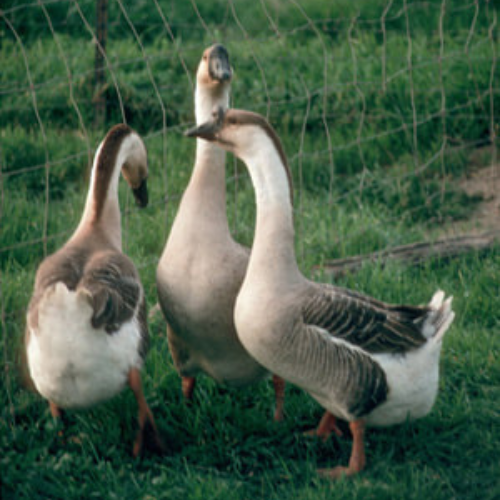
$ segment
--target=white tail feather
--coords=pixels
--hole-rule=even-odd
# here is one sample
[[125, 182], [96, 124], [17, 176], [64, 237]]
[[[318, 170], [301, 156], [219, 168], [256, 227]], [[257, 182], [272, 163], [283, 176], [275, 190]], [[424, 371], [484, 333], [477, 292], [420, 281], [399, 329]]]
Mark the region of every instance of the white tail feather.
[[442, 304], [445, 297], [445, 293], [441, 290], [438, 290], [433, 296], [428, 306], [432, 309], [436, 310], [440, 308]]
[[453, 321], [455, 314], [451, 307], [453, 297], [449, 297], [444, 301], [445, 294], [442, 290], [438, 290], [433, 296], [428, 305], [430, 310], [423, 326], [423, 334], [427, 339], [432, 338], [435, 343], [441, 342], [444, 335]]
[[131, 367], [141, 367], [141, 360], [139, 350], [141, 338], [136, 318], [122, 325], [119, 330], [112, 335], [107, 334], [103, 328], [96, 329], [91, 326], [92, 307], [89, 302], [89, 293], [85, 290], [71, 291], [62, 283], [57, 283], [47, 289], [39, 304], [39, 315], [38, 328], [32, 331], [27, 348], [27, 355], [31, 377], [41, 395], [64, 408], [79, 408], [88, 407], [110, 398], [119, 392], [126, 383], [127, 374]]
[[92, 309], [88, 297], [88, 292], [84, 291], [73, 292], [68, 289], [65, 284], [61, 282], [57, 282], [46, 290], [39, 304], [39, 323], [41, 328], [48, 328], [49, 330], [55, 327], [63, 328], [74, 327], [76, 323], [86, 326], [90, 326], [90, 320], [92, 313]]

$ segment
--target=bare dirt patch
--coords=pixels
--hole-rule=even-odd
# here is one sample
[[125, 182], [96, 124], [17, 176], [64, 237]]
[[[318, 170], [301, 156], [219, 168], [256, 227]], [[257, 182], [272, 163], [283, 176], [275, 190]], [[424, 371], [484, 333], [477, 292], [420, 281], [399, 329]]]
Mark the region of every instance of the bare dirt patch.
[[480, 195], [483, 200], [471, 216], [471, 219], [475, 220], [479, 226], [486, 230], [489, 229], [500, 229], [500, 164], [493, 166], [485, 167], [472, 173], [471, 176], [461, 181], [461, 186], [468, 195]]
[[492, 230], [500, 230], [500, 163], [485, 165], [484, 161], [487, 157], [492, 158], [492, 153], [491, 148], [479, 150], [471, 159], [470, 168], [465, 177], [459, 181], [459, 185], [469, 196], [478, 196], [482, 199], [466, 221], [461, 221], [451, 224], [446, 233], [449, 234], [480, 233]]
[[[456, 221], [439, 228], [439, 232], [434, 234], [429, 240], [391, 248], [369, 254], [354, 256], [330, 261], [323, 264], [322, 269], [334, 276], [341, 276], [348, 272], [357, 271], [365, 261], [382, 262], [391, 259], [397, 259], [413, 264], [418, 264], [431, 257], [450, 258], [472, 251], [480, 251], [490, 247], [500, 240], [500, 163], [493, 162], [488, 166], [484, 166], [485, 162], [479, 163], [472, 157], [470, 163], [470, 168], [467, 173], [458, 183], [460, 188], [470, 196], [478, 197], [480, 200], [465, 220]], [[481, 150], [483, 160], [485, 151]], [[493, 158], [489, 150], [489, 158]]]

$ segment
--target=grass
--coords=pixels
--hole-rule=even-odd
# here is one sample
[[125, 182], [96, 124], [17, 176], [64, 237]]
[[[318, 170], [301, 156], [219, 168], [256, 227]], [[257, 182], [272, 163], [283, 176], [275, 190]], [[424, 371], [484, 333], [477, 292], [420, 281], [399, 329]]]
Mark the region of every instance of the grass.
[[[197, 2], [204, 29], [190, 2], [158, 2], [174, 37], [173, 43], [154, 3], [140, 1], [124, 7], [140, 37], [139, 45], [117, 2], [111, 2], [108, 53], [124, 106], [123, 117], [111, 74], [107, 72], [107, 112], [104, 127], [93, 127], [93, 45], [73, 2], [50, 2], [45, 5], [57, 37], [58, 46], [40, 6], [7, 1], [1, 32], [0, 53], [8, 63], [0, 75], [0, 349], [3, 371], [0, 383], [0, 481], [2, 498], [29, 499], [249, 499], [492, 499], [499, 498], [500, 388], [500, 248], [448, 262], [432, 261], [417, 269], [393, 262], [384, 269], [374, 263], [336, 282], [391, 302], [424, 303], [438, 287], [454, 295], [455, 322], [446, 337], [441, 360], [440, 391], [432, 414], [417, 422], [387, 429], [370, 430], [367, 435], [368, 467], [359, 477], [333, 484], [318, 477], [315, 469], [348, 462], [351, 445], [349, 436], [324, 443], [302, 437], [302, 431], [317, 425], [322, 409], [300, 389], [288, 386], [285, 423], [272, 423], [273, 395], [270, 381], [239, 390], [222, 387], [201, 376], [191, 407], [182, 402], [179, 381], [167, 347], [162, 317], [151, 319], [152, 347], [143, 372], [147, 397], [169, 449], [166, 456], [133, 460], [130, 453], [136, 426], [136, 406], [130, 390], [96, 409], [68, 414], [67, 443], [61, 443], [45, 402], [25, 388], [18, 369], [26, 311], [37, 266], [44, 256], [44, 240], [50, 253], [64, 243], [78, 223], [86, 194], [89, 157], [108, 127], [124, 118], [145, 137], [150, 163], [150, 207], [139, 212], [122, 182], [120, 189], [125, 249], [139, 268], [150, 308], [156, 301], [155, 268], [192, 167], [194, 144], [180, 135], [193, 120], [191, 80], [202, 49], [217, 38], [228, 47], [236, 72], [233, 84], [234, 104], [267, 114], [284, 142], [295, 180], [297, 255], [303, 272], [318, 279], [329, 280], [320, 266], [329, 259], [378, 250], [439, 235], [449, 221], [469, 218], [480, 199], [464, 194], [457, 180], [470, 170], [470, 154], [489, 141], [499, 105], [494, 61], [499, 51], [498, 36], [489, 34], [498, 16], [498, 7], [480, 2], [462, 8], [446, 1], [443, 23], [444, 59], [440, 59], [439, 22], [442, 2], [408, 3], [413, 71], [411, 80], [408, 71], [408, 39], [404, 2], [396, 0], [387, 14], [385, 45], [379, 22], [387, 3], [380, 1], [347, 2], [233, 2]], [[252, 188], [243, 166], [229, 159], [227, 171], [229, 225], [238, 241], [251, 245], [255, 213]], [[81, 14], [92, 21], [95, 2], [80, 1]], [[34, 84], [38, 122], [26, 67]], [[146, 52], [156, 90], [141, 51]], [[446, 114], [441, 116], [444, 93]]]
[[162, 458], [147, 456], [141, 461], [131, 460], [130, 450], [135, 428], [135, 403], [131, 393], [125, 393], [108, 403], [90, 411], [70, 413], [67, 434], [78, 441], [61, 445], [46, 404], [34, 395], [21, 389], [10, 376], [4, 379], [6, 392], [13, 401], [4, 400], [0, 437], [1, 442], [4, 498], [250, 498], [402, 498], [495, 498], [500, 491], [497, 451], [500, 435], [497, 423], [500, 410], [498, 358], [500, 354], [498, 292], [500, 250], [484, 256], [464, 258], [446, 266], [434, 261], [423, 269], [409, 269], [395, 264], [385, 269], [369, 266], [342, 283], [393, 301], [423, 302], [439, 286], [454, 294], [457, 319], [445, 339], [441, 365], [442, 374], [439, 396], [432, 413], [418, 422], [388, 429], [371, 430], [367, 435], [368, 469], [357, 478], [333, 485], [316, 477], [314, 469], [348, 461], [351, 441], [347, 438], [333, 439], [325, 444], [302, 437], [302, 431], [315, 425], [321, 414], [319, 406], [297, 388], [287, 387], [286, 420], [281, 425], [271, 422], [273, 396], [270, 384], [264, 382], [240, 391], [218, 387], [208, 379], [201, 379], [192, 405], [188, 407], [181, 401], [178, 378], [173, 369], [163, 332], [164, 326], [160, 317], [152, 320], [153, 346], [144, 371], [146, 392], [169, 449], [168, 455]]

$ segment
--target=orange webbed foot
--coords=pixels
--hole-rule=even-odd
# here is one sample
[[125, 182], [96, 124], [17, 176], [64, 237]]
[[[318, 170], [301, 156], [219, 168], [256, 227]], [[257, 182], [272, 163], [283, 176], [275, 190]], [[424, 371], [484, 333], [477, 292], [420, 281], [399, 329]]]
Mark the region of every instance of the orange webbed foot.
[[139, 412], [139, 428], [133, 447], [133, 456], [136, 458], [143, 454], [144, 451], [147, 450], [157, 454], [164, 454], [166, 450], [165, 446], [161, 438], [152, 414], [148, 406], [143, 413]]
[[361, 469], [354, 468], [342, 466], [338, 466], [331, 469], [318, 469], [317, 472], [319, 476], [326, 479], [337, 480], [343, 477], [348, 477], [359, 473]]
[[365, 423], [362, 419], [356, 421], [350, 422], [349, 426], [353, 437], [351, 456], [348, 467], [340, 466], [330, 469], [319, 469], [318, 474], [322, 477], [335, 480], [342, 478], [344, 476], [349, 477], [357, 474], [366, 467], [366, 459], [364, 447], [364, 437]]
[[328, 411], [326, 411], [323, 416], [317, 428], [307, 431], [303, 434], [309, 437], [317, 437], [321, 438], [323, 442], [327, 441], [332, 433], [333, 431], [339, 438], [343, 435], [342, 431], [338, 428], [337, 424], [337, 420], [335, 416]]

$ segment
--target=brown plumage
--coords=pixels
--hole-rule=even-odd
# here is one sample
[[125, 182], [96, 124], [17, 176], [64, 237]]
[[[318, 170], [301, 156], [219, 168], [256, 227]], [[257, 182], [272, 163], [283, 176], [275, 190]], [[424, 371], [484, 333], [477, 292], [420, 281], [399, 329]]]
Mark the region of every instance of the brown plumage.
[[325, 284], [314, 287], [313, 291], [305, 298], [302, 311], [304, 323], [318, 326], [336, 337], [358, 346], [371, 353], [404, 353], [423, 345], [427, 340], [422, 331], [422, 325], [430, 311], [428, 306], [419, 307], [406, 305], [393, 305], [385, 303], [351, 290]]
[[[157, 269], [157, 288], [159, 303], [167, 323], [167, 337], [174, 364], [182, 379], [183, 394], [187, 399], [192, 396], [196, 378], [202, 372], [218, 382], [238, 387], [253, 383], [268, 376], [269, 372], [247, 353], [237, 336], [233, 315], [235, 300], [244, 278], [250, 250], [236, 242], [230, 233], [226, 210], [225, 155], [218, 147], [199, 139], [196, 146], [196, 158], [190, 180], [181, 201]], [[204, 51], [197, 70], [195, 100], [196, 119], [198, 123], [209, 117], [215, 104], [227, 108], [229, 102], [231, 72], [227, 51], [218, 43]], [[277, 377], [273, 377], [276, 399], [275, 420], [283, 419], [284, 382]]]
[[140, 429], [133, 448], [134, 456], [141, 452], [146, 435], [154, 438], [149, 444], [158, 451], [163, 446], [142, 391], [140, 371], [149, 343], [145, 297], [138, 273], [133, 263], [121, 250], [121, 227], [117, 191], [119, 174], [122, 170], [132, 189], [138, 191], [140, 205], [147, 203], [147, 159], [145, 147], [139, 136], [127, 125], [117, 125], [110, 130], [101, 144], [93, 165], [91, 182], [82, 219], [74, 234], [62, 248], [45, 259], [38, 268], [33, 294], [28, 308], [25, 340], [29, 370], [35, 386], [42, 396], [49, 400], [51, 411], [54, 417], [60, 417], [64, 409], [92, 406], [117, 394], [128, 382], [138, 402]]
[[443, 337], [455, 317], [451, 307], [451, 297], [445, 300], [445, 292], [437, 291], [427, 306], [391, 305], [350, 290], [313, 282], [304, 277], [298, 267], [294, 250], [294, 232], [289, 171], [279, 140], [264, 117], [247, 111], [231, 109], [226, 111], [219, 109], [214, 111], [210, 120], [188, 131], [186, 135], [212, 141], [245, 161], [255, 189], [257, 209], [255, 236], [247, 272], [235, 305], [235, 322], [240, 340], [251, 355], [270, 370], [307, 391], [325, 408], [326, 412], [315, 434], [325, 437], [331, 432], [339, 433], [335, 423], [335, 417], [347, 419], [353, 436], [351, 458], [347, 467], [339, 466], [321, 473], [333, 478], [357, 473], [365, 467], [364, 430], [366, 425], [387, 426], [422, 417], [431, 410], [438, 390], [439, 358]]

